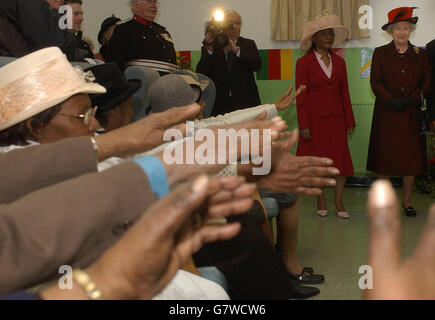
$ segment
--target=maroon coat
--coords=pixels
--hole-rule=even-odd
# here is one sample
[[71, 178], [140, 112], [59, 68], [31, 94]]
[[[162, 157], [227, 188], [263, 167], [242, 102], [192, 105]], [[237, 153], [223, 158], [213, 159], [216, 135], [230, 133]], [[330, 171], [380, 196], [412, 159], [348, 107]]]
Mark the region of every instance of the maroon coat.
[[[416, 47], [409, 43], [409, 49], [402, 55], [396, 50], [394, 41], [387, 45], [375, 49], [372, 62], [371, 79], [371, 84], [376, 100], [373, 117], [367, 165], [367, 169], [382, 175], [397, 176], [413, 176], [425, 173], [427, 167], [426, 138], [418, 134], [418, 127], [417, 112], [420, 105], [420, 94], [422, 90], [425, 95], [430, 91], [431, 75], [431, 69], [426, 51]], [[415, 103], [411, 105], [404, 111], [399, 112], [387, 106], [390, 99], [410, 96], [414, 97]]]
[[355, 122], [349, 93], [348, 80], [345, 61], [340, 57], [331, 52], [332, 74], [330, 79], [322, 69], [313, 49], [297, 61], [296, 68], [296, 88], [304, 84], [308, 88], [297, 97], [297, 105], [299, 129], [310, 128], [311, 140], [299, 139], [297, 156], [311, 156], [326, 157], [334, 160], [334, 166], [338, 168], [341, 176], [353, 175], [354, 170], [348, 146], [347, 133], [347, 128], [355, 126]]

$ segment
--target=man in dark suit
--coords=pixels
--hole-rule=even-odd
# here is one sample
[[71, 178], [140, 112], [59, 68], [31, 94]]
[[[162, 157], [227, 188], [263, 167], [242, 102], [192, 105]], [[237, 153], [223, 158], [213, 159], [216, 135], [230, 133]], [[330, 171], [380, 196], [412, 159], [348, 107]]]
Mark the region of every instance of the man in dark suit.
[[73, 27], [70, 31], [75, 35], [77, 44], [77, 48], [80, 53], [80, 57], [79, 57], [74, 61], [84, 61], [85, 58], [92, 59], [93, 57], [93, 53], [91, 47], [87, 41], [83, 40], [83, 33], [81, 29], [82, 24], [84, 20], [82, 7], [83, 1], [81, 0], [65, 0], [65, 4], [70, 6], [73, 11]]
[[426, 46], [430, 62], [432, 71], [432, 77], [431, 90], [429, 95], [427, 101], [428, 110], [431, 122], [431, 127], [434, 132], [435, 132], [435, 40], [433, 40], [426, 45], [428, 46]]
[[223, 49], [215, 48], [210, 43], [211, 39], [211, 35], [207, 33], [205, 43], [209, 45], [202, 46], [202, 55], [196, 71], [206, 75], [212, 79], [215, 83], [217, 92], [215, 105], [212, 114], [214, 116], [234, 111], [240, 109], [256, 106], [261, 104], [257, 86], [255, 81], [254, 72], [259, 70], [261, 66], [261, 61], [256, 44], [253, 40], [247, 39], [240, 36], [242, 21], [241, 17], [235, 10], [229, 10], [225, 12], [225, 20], [232, 23], [233, 28], [226, 33], [230, 39], [230, 43], [227, 48]]

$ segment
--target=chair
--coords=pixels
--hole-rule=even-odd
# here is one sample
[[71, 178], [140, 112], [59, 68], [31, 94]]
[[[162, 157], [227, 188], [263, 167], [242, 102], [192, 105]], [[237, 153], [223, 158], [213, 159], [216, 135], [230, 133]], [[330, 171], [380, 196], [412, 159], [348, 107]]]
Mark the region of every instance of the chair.
[[265, 198], [262, 198], [263, 203], [266, 209], [267, 214], [270, 226], [271, 226], [273, 237], [274, 242], [276, 245], [277, 239], [277, 224], [276, 220], [279, 214], [280, 210], [278, 201], [274, 198], [270, 198], [269, 197]]

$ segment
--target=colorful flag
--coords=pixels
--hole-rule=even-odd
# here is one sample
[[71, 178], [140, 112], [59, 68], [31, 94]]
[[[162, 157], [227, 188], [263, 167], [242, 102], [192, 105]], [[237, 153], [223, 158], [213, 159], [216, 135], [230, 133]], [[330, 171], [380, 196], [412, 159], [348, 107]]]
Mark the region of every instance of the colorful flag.
[[189, 69], [189, 71], [192, 67], [191, 55], [191, 51], [178, 51], [176, 52], [177, 60], [177, 65], [178, 63], [179, 68], [184, 69]]
[[257, 73], [257, 80], [293, 80], [293, 49], [285, 49], [281, 50], [277, 49], [273, 49], [271, 50], [259, 50], [260, 58], [261, 56], [262, 64], [261, 69]]

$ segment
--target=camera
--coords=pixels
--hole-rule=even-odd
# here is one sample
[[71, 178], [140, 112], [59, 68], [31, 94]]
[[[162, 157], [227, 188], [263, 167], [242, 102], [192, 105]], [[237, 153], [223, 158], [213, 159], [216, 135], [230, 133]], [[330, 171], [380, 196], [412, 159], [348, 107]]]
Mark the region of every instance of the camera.
[[233, 23], [225, 20], [219, 21], [212, 19], [212, 21], [206, 22], [206, 36], [208, 33], [211, 35], [211, 39], [207, 44], [204, 39], [203, 44], [206, 45], [211, 45], [215, 49], [224, 49], [229, 45], [230, 41], [227, 33], [235, 29]]

